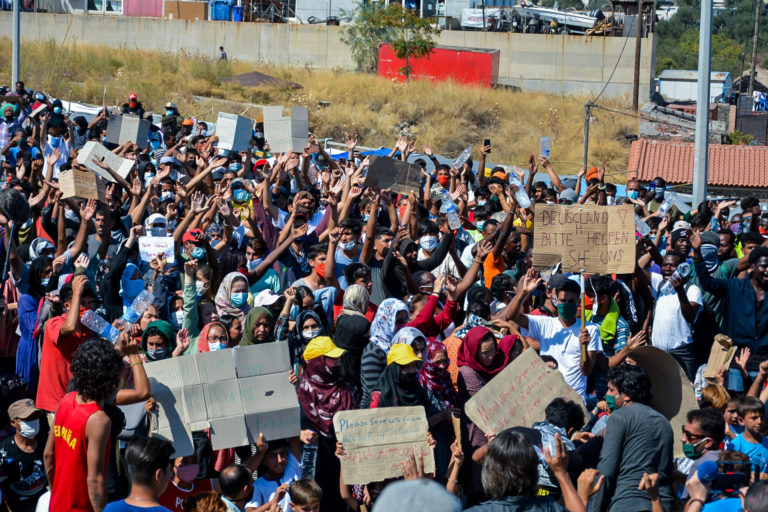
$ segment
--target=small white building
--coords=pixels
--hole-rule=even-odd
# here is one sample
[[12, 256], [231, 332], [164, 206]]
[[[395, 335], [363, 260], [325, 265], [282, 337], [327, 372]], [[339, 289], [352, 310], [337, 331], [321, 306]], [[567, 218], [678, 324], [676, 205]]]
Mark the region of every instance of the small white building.
[[[694, 70], [668, 70], [663, 71], [659, 76], [658, 81], [658, 88], [659, 92], [664, 99], [669, 102], [682, 101], [696, 101], [698, 92], [698, 72]], [[718, 102], [725, 101], [731, 95], [733, 82], [732, 78], [729, 72], [711, 72], [710, 77], [710, 102]]]

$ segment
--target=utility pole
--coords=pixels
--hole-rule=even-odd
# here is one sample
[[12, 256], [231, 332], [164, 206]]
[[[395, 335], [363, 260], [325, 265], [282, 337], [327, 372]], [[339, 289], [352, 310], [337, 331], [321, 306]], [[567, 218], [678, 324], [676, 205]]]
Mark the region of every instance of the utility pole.
[[13, 6], [12, 39], [12, 78], [11, 87], [15, 90], [16, 83], [20, 80], [20, 0], [13, 0]]
[[638, 112], [639, 93], [640, 71], [641, 46], [642, 38], [642, 34], [644, 26], [643, 21], [643, 0], [638, 0], [637, 5], [637, 16], [635, 21], [636, 37], [634, 72], [633, 90], [632, 111], [636, 113]]
[[[481, 6], [482, 10], [483, 26], [483, 30], [485, 33], [486, 29], [486, 17], [485, 4], [485, 0], [483, 0]], [[761, 0], [757, 0], [759, 1]]]
[[585, 105], [585, 115], [584, 132], [583, 153], [582, 164], [586, 167], [588, 160], [589, 131], [590, 120], [591, 116], [591, 108], [594, 104], [589, 100]]
[[755, 13], [755, 18], [753, 40], [752, 57], [752, 61], [748, 93], [751, 95], [754, 89], [754, 85], [756, 70], [756, 63], [758, 43], [759, 20], [760, 8], [763, 4], [763, 0], [756, 0]]
[[698, 62], [698, 86], [694, 159], [693, 182], [693, 204], [697, 205], [706, 199], [707, 191], [709, 118], [710, 94], [711, 45], [712, 25], [712, 0], [703, 0], [701, 4], [699, 49]]

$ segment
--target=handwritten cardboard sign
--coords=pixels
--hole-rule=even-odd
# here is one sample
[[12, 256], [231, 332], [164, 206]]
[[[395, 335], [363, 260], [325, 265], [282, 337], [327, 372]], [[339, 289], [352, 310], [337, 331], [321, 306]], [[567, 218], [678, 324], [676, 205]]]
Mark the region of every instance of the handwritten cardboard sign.
[[219, 148], [237, 152], [248, 150], [253, 133], [253, 120], [235, 114], [220, 112], [217, 119], [216, 126], [216, 132], [219, 139], [217, 146]]
[[93, 163], [92, 159], [102, 160], [114, 170], [121, 177], [126, 178], [136, 162], [118, 156], [99, 143], [94, 141], [88, 141], [78, 153], [77, 161], [100, 176], [108, 182], [114, 183], [115, 181], [109, 173], [105, 170]]
[[153, 432], [173, 442], [178, 456], [193, 453], [191, 432], [210, 428], [212, 445], [215, 450], [240, 446], [255, 442], [261, 432], [268, 440], [297, 436], [300, 430], [299, 416], [300, 410], [296, 393], [289, 381], [290, 362], [286, 343], [270, 343], [204, 353], [152, 362], [146, 368], [154, 398], [160, 403], [157, 419], [153, 424]]
[[628, 356], [636, 365], [645, 368], [651, 381], [651, 387], [652, 399], [651, 406], [669, 420], [674, 436], [674, 456], [679, 457], [684, 455], [679, 433], [686, 423], [688, 411], [699, 408], [695, 395], [693, 385], [687, 377], [683, 369], [671, 355], [658, 347], [644, 346], [633, 349]]
[[345, 484], [364, 484], [389, 478], [402, 476], [401, 465], [414, 453], [423, 455], [425, 473], [434, 472], [434, 459], [432, 451], [427, 442], [428, 424], [424, 408], [420, 406], [413, 407], [397, 407], [344, 411], [335, 414], [333, 420], [336, 437], [344, 446], [345, 454], [341, 459], [341, 469]]
[[563, 271], [577, 273], [633, 273], [635, 266], [635, 225], [633, 205], [607, 206], [585, 205], [548, 205], [536, 204], [535, 208], [534, 237], [534, 266], [540, 269], [549, 268], [562, 261]]
[[422, 174], [421, 169], [418, 165], [405, 162], [388, 157], [380, 156], [371, 156], [364, 184], [365, 187], [373, 187], [381, 189], [390, 189], [395, 192], [402, 194], [407, 195], [413, 192], [418, 195], [420, 188]]
[[59, 185], [64, 199], [74, 197], [84, 199], [94, 199], [105, 203], [105, 185], [99, 176], [89, 171], [84, 171], [77, 169], [70, 169], [59, 174]]
[[146, 262], [151, 262], [158, 254], [164, 254], [167, 263], [175, 263], [174, 238], [170, 236], [163, 237], [145, 236], [141, 236], [138, 240], [141, 259]]
[[507, 428], [518, 426], [530, 427], [533, 423], [545, 420], [545, 408], [555, 397], [573, 401], [584, 407], [583, 398], [566, 383], [559, 370], [548, 367], [533, 349], [527, 349], [501, 372], [492, 379], [465, 404], [466, 416], [486, 433], [498, 433]]
[[282, 152], [292, 152], [301, 153], [306, 145], [308, 139], [309, 129], [308, 111], [306, 107], [291, 107], [291, 117], [283, 117], [283, 106], [265, 106], [263, 109], [265, 137], [273, 153]]

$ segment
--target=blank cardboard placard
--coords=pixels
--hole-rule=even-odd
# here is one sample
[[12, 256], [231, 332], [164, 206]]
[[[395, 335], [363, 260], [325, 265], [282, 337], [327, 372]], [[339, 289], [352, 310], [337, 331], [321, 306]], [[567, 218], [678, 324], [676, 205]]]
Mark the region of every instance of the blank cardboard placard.
[[145, 148], [147, 145], [150, 127], [150, 123], [146, 120], [142, 119], [138, 116], [130, 114], [118, 114], [110, 113], [107, 128], [107, 142], [118, 145], [121, 145], [129, 141], [135, 143], [141, 148]]
[[126, 178], [136, 162], [118, 156], [99, 143], [94, 141], [88, 141], [78, 153], [77, 161], [100, 176], [106, 181], [114, 183], [114, 178], [105, 170], [93, 163], [92, 159], [102, 160], [114, 170], [121, 177]]
[[177, 456], [185, 456], [194, 453], [194, 446], [183, 403], [183, 384], [179, 364], [180, 358], [171, 358], [164, 360], [144, 364], [154, 399], [158, 402], [158, 411], [153, 420], [153, 433], [172, 442]]
[[265, 139], [269, 143], [272, 153], [285, 152], [291, 152], [302, 153], [307, 143], [309, 130], [308, 111], [306, 107], [291, 107], [291, 117], [283, 117], [283, 106], [265, 106], [263, 108]]
[[550, 268], [562, 261], [562, 271], [568, 273], [633, 273], [635, 266], [635, 227], [633, 205], [607, 206], [585, 205], [548, 205], [536, 204], [535, 208], [534, 233], [534, 266], [538, 269]]
[[706, 378], [716, 378], [720, 368], [726, 369], [730, 368], [731, 362], [736, 352], [737, 348], [729, 337], [721, 334], [715, 336], [703, 377]]
[[217, 119], [216, 128], [216, 133], [219, 139], [217, 145], [218, 148], [224, 149], [237, 152], [248, 150], [253, 133], [253, 120], [246, 118], [235, 114], [220, 112]]
[[422, 175], [422, 171], [420, 166], [383, 156], [371, 156], [364, 184], [365, 187], [373, 187], [381, 189], [389, 189], [400, 194], [407, 195], [413, 192], [418, 195], [420, 188]]
[[346, 484], [364, 484], [389, 478], [402, 476], [401, 465], [413, 454], [421, 454], [424, 462], [424, 473], [434, 473], [434, 457], [431, 449], [427, 443], [428, 424], [424, 408], [420, 406], [415, 407], [397, 407], [343, 411], [336, 413], [333, 420], [336, 437], [344, 444], [345, 455], [340, 458], [342, 475]]
[[59, 187], [62, 192], [62, 198], [65, 199], [73, 197], [83, 199], [94, 199], [103, 203], [106, 202], [106, 196], [105, 185], [100, 177], [93, 172], [76, 169], [70, 169], [59, 174]]
[[663, 350], [652, 346], [645, 346], [634, 349], [627, 356], [639, 366], [644, 368], [648, 374], [651, 381], [651, 390], [653, 398], [651, 406], [668, 419], [672, 428], [674, 443], [674, 457], [684, 456], [679, 433], [685, 424], [688, 411], [699, 408], [695, 395], [693, 385], [687, 377], [683, 369], [672, 356]]
[[582, 397], [565, 382], [560, 371], [547, 366], [534, 350], [527, 349], [491, 380], [465, 404], [465, 412], [468, 418], [486, 433], [498, 433], [505, 429], [517, 426], [530, 427], [533, 423], [545, 420], [545, 408], [555, 397], [573, 401], [580, 405], [588, 416]]

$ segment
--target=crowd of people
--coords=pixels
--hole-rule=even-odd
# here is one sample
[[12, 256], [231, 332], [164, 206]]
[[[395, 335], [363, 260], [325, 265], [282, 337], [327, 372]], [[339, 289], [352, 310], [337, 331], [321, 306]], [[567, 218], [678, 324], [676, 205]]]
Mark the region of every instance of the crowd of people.
[[[167, 103], [159, 126], [152, 125], [147, 145], [108, 143], [106, 106], [94, 119], [68, 114], [60, 101], [18, 83], [5, 94], [0, 110], [0, 152], [4, 179], [0, 193], [0, 264], [0, 356], [3, 426], [0, 454], [2, 504], [10, 511], [193, 511], [300, 512], [450, 510], [495, 511], [768, 511], [768, 423], [764, 421], [768, 371], [768, 215], [756, 197], [705, 201], [689, 210], [665, 199], [666, 182], [660, 177], [646, 184], [630, 179], [622, 196], [605, 178], [605, 167], [581, 168], [575, 180], [559, 176], [547, 158], [530, 156], [529, 169], [485, 168], [490, 146], [482, 146], [478, 160], [441, 165], [428, 146], [415, 160], [416, 142], [401, 136], [390, 155], [422, 167], [422, 188], [407, 195], [364, 185], [370, 159], [356, 150], [357, 136], [346, 135], [347, 153], [331, 156], [310, 133], [303, 153], [272, 153], [261, 123], [255, 123], [249, 151], [221, 150], [215, 130]], [[301, 435], [286, 439], [259, 439], [251, 445], [213, 451], [209, 430], [193, 431], [194, 454], [177, 457], [171, 442], [152, 432], [158, 406], [145, 367], [159, 360], [270, 342], [285, 344], [293, 369], [290, 374], [301, 409]], [[631, 205], [651, 233], [637, 236], [637, 263], [633, 274], [591, 274], [584, 281], [555, 267], [539, 274], [532, 266], [537, 206], [551, 204]], [[347, 453], [334, 432], [333, 416], [340, 411], [401, 406], [424, 407], [435, 471], [425, 475], [421, 456], [402, 463], [402, 477], [346, 486], [339, 461]], [[546, 405], [542, 421], [486, 433], [465, 414], [464, 405], [525, 351], [535, 351], [581, 398], [580, 403], [559, 397]], [[647, 344], [665, 351], [684, 369], [699, 402], [679, 433], [657, 409], [676, 394], [652, 394], [650, 371], [632, 361], [632, 351]], [[63, 198], [59, 173], [94, 163], [111, 176], [104, 201]], [[125, 177], [102, 161], [78, 162], [78, 151], [91, 140], [136, 163]], [[717, 334], [727, 335], [738, 349], [730, 367], [705, 367]], [[144, 237], [173, 237], [173, 254], [141, 255], [140, 240]], [[117, 338], [89, 330], [94, 313], [116, 326]], [[131, 94], [121, 114], [148, 116], [136, 94]], [[152, 299], [138, 312], [135, 305], [146, 290]], [[682, 443], [683, 457], [673, 453], [676, 435]]]

